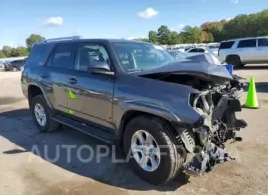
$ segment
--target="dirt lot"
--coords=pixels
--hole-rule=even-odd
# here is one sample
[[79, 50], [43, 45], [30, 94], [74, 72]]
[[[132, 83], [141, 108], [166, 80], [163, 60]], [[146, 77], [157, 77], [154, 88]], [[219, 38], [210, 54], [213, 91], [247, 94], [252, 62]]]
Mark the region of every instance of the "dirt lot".
[[[139, 180], [124, 163], [112, 163], [113, 156], [102, 158], [99, 163], [94, 159], [88, 163], [80, 162], [77, 158], [77, 146], [88, 144], [93, 148], [102, 143], [81, 133], [71, 129], [63, 128], [59, 131], [47, 134], [39, 133], [32, 121], [26, 100], [21, 93], [20, 84], [20, 73], [11, 73], [0, 72], [0, 177], [0, 195], [14, 195], [18, 194], [29, 195], [36, 195], [85, 194], [89, 195], [98, 194], [130, 195], [143, 194], [149, 194], [216, 195], [258, 194], [263, 195], [268, 193], [268, 133], [267, 129], [268, 113], [268, 66], [262, 66], [246, 67], [245, 69], [236, 71], [239, 76], [244, 77], [248, 81], [250, 76], [255, 76], [256, 83], [259, 101], [261, 108], [257, 109], [244, 109], [242, 113], [239, 113], [239, 117], [244, 119], [248, 122], [249, 126], [240, 132], [243, 137], [243, 142], [238, 142], [231, 144], [230, 148], [237, 160], [226, 163], [218, 167], [212, 172], [202, 177], [190, 178], [182, 175], [177, 180], [166, 186], [158, 187], [151, 186]], [[68, 144], [74, 146], [70, 160], [66, 158], [66, 150], [63, 146]], [[61, 151], [58, 160], [53, 160], [57, 150]], [[81, 155], [86, 156], [90, 155], [88, 150], [83, 150]], [[49, 156], [51, 160], [45, 160], [44, 156]], [[243, 97], [242, 101], [245, 101], [246, 92]]]

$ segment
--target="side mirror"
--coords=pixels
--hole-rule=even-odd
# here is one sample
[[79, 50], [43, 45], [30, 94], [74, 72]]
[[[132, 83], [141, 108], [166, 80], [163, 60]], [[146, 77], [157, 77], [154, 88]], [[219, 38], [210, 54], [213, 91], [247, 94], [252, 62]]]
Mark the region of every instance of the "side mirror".
[[114, 75], [114, 72], [112, 72], [109, 66], [106, 62], [92, 62], [88, 68], [88, 70], [90, 73], [101, 74]]

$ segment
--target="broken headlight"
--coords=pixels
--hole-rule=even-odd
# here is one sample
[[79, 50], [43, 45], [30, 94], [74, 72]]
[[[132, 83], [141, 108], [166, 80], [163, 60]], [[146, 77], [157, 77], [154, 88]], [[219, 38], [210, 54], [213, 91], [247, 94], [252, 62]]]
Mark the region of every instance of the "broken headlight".
[[197, 134], [201, 145], [204, 145], [208, 142], [209, 138], [209, 131], [207, 127], [205, 126], [203, 126], [201, 127], [197, 129], [196, 128], [196, 132]]

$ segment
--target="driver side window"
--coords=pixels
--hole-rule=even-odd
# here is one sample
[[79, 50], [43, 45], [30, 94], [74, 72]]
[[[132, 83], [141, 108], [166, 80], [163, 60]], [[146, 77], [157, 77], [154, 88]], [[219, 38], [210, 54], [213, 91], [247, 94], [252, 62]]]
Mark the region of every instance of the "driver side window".
[[78, 47], [75, 63], [74, 69], [76, 70], [83, 71], [88, 71], [88, 69], [92, 63], [97, 62], [106, 62], [109, 66], [110, 64], [110, 59], [108, 54], [104, 46], [97, 44], [90, 43], [88, 44], [84, 44]]

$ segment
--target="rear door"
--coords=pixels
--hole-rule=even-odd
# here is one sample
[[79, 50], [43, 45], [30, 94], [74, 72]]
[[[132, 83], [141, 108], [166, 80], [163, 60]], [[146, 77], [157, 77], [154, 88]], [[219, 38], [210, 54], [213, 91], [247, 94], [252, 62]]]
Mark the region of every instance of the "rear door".
[[267, 60], [268, 62], [268, 38], [259, 38], [258, 41], [257, 53], [259, 57], [260, 61], [266, 62]]
[[68, 90], [69, 80], [68, 80], [73, 74], [73, 67], [75, 56], [76, 44], [74, 43], [60, 43], [55, 46], [55, 47], [48, 60], [47, 65], [46, 72], [43, 72], [43, 80], [47, 80], [50, 85], [51, 83], [51, 89], [50, 87], [51, 92], [47, 94], [50, 94], [50, 100], [52, 101], [55, 108], [56, 109], [63, 112], [67, 112], [68, 110]]
[[242, 62], [248, 62], [257, 60], [259, 57], [256, 52], [257, 44], [257, 40], [255, 39], [248, 39], [244, 40], [240, 40], [237, 46], [236, 53], [237, 54], [239, 55]]

